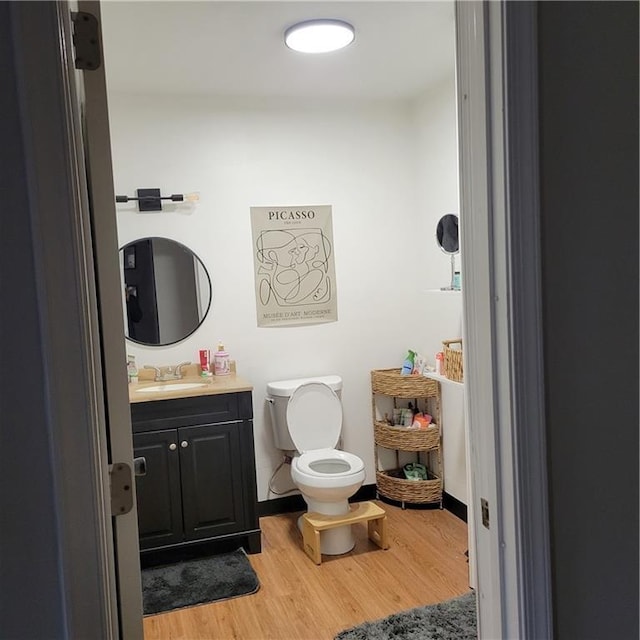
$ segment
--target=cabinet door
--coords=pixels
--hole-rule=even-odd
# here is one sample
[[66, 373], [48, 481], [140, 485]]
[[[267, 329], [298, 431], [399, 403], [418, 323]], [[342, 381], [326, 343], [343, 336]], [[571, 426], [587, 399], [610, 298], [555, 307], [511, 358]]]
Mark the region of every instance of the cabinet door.
[[243, 480], [240, 441], [241, 422], [185, 427], [179, 429], [184, 527], [186, 539], [197, 539], [237, 532], [245, 527], [245, 512], [243, 502]]
[[180, 468], [178, 434], [176, 429], [133, 435], [135, 457], [143, 456], [146, 460], [147, 475], [136, 477], [136, 486], [140, 543], [140, 549], [146, 549], [181, 542], [183, 538], [182, 505], [180, 483]]

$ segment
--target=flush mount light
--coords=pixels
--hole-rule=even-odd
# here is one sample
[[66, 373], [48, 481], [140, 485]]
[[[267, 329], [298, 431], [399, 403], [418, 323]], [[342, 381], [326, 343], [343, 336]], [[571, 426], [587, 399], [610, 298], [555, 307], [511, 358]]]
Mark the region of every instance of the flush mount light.
[[354, 40], [355, 32], [354, 27], [345, 21], [330, 19], [318, 19], [301, 22], [287, 29], [285, 33], [285, 42], [288, 47], [296, 51], [307, 53], [324, 53], [338, 50], [347, 46]]

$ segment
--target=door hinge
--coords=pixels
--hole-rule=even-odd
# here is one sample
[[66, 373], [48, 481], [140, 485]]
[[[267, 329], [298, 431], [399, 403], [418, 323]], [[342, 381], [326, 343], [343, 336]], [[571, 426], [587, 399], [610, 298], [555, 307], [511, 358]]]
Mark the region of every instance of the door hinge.
[[124, 515], [132, 510], [133, 506], [133, 499], [132, 476], [131, 469], [127, 463], [115, 463], [109, 466], [110, 487], [111, 501], [111, 516], [117, 516]]
[[489, 504], [486, 498], [481, 498], [481, 507], [482, 523], [488, 530], [490, 527], [489, 508]]
[[97, 18], [92, 14], [85, 12], [71, 12], [71, 18], [74, 26], [73, 35], [73, 41], [75, 56], [75, 68], [83, 70], [95, 70], [99, 68], [101, 64], [99, 33], [99, 26]]

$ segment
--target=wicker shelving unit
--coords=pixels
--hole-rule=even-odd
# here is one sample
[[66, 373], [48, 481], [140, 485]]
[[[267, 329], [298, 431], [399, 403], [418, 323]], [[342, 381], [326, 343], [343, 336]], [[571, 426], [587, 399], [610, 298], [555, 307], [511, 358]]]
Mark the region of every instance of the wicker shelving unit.
[[[420, 376], [400, 376], [400, 369], [380, 369], [371, 371], [372, 409], [376, 455], [376, 481], [378, 494], [389, 499], [401, 502], [404, 509], [405, 503], [416, 504], [438, 503], [442, 509], [443, 486], [441, 440], [440, 386], [438, 381]], [[393, 398], [393, 408], [410, 401], [433, 417], [433, 423], [426, 429], [413, 429], [390, 425], [379, 418], [376, 404], [376, 394]], [[405, 478], [399, 458], [401, 451], [416, 452], [417, 461], [425, 460], [428, 474], [427, 480], [409, 480]], [[396, 469], [382, 469], [379, 447], [395, 450], [396, 460]]]

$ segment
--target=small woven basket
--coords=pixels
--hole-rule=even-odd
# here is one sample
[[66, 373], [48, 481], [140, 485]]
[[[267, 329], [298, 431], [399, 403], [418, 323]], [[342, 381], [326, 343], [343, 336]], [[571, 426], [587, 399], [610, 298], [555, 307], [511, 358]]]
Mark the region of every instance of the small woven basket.
[[399, 398], [408, 398], [429, 397], [437, 395], [438, 391], [438, 381], [418, 375], [400, 375], [400, 369], [379, 369], [371, 371], [372, 391], [371, 392]]
[[403, 427], [391, 426], [377, 420], [374, 424], [374, 435], [375, 443], [386, 448], [407, 451], [421, 451], [438, 448], [440, 440], [440, 431], [438, 425], [434, 424], [425, 429], [411, 429]]
[[376, 471], [376, 480], [378, 492], [387, 498], [398, 501], [422, 504], [427, 503], [441, 502], [442, 498], [442, 480], [430, 474], [429, 480], [409, 480], [405, 479], [402, 469], [393, 469], [395, 470]]
[[[449, 379], [458, 382], [463, 382], [463, 369], [462, 346], [462, 340], [460, 337], [459, 339], [455, 339], [443, 341], [444, 365], [444, 375]], [[459, 345], [461, 346], [458, 348], [452, 348], [451, 345]]]

